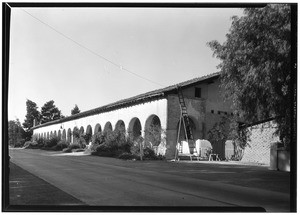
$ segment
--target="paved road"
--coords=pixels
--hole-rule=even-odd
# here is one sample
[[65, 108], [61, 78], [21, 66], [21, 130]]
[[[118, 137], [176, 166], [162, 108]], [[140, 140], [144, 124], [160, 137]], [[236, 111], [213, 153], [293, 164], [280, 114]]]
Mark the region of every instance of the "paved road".
[[224, 207], [239, 206], [259, 206], [264, 208], [268, 211], [274, 211], [278, 212], [289, 211], [289, 173], [281, 173], [267, 170], [267, 167], [255, 167], [231, 165], [223, 165], [179, 163], [173, 163], [162, 161], [146, 161], [142, 162], [126, 161], [110, 158], [105, 158], [93, 156], [63, 156], [59, 153], [39, 150], [10, 149], [10, 155], [14, 163], [78, 199], [83, 202], [89, 205], [106, 206], [211, 206], [216, 207], [220, 206]]

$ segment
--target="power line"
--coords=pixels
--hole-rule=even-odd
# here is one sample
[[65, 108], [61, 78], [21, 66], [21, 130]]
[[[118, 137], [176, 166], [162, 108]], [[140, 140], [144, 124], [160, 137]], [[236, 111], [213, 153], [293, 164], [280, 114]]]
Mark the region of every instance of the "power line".
[[117, 67], [121, 70], [125, 71], [140, 78], [152, 83], [153, 83], [162, 87], [164, 87], [164, 86], [158, 83], [140, 75], [133, 72], [127, 69], [103, 56], [88, 48], [76, 41], [70, 37], [64, 34], [48, 24], [36, 17], [27, 11], [21, 8], [19, 8], [29, 15], [43, 24], [50, 28], [54, 31], [62, 36], [67, 39], [71, 41], [77, 45], [91, 53], [96, 56], [112, 64]]

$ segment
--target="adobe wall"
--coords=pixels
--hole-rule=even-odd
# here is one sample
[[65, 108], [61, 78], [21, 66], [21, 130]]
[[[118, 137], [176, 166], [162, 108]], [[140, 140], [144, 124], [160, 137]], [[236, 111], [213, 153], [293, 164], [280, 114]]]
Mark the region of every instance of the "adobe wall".
[[251, 133], [248, 143], [248, 146], [245, 148], [243, 157], [241, 161], [244, 162], [250, 162], [259, 163], [263, 164], [270, 165], [270, 144], [274, 142], [279, 141], [279, 137], [272, 134], [276, 131], [276, 127], [275, 123], [271, 122], [267, 122], [254, 126], [248, 128]]
[[[167, 112], [168, 116], [167, 119], [167, 128], [166, 132], [167, 140], [167, 144], [166, 159], [173, 159], [175, 155], [176, 146], [177, 142], [178, 128], [180, 117], [180, 111], [179, 100], [178, 95], [168, 95], [168, 105]], [[201, 99], [195, 99], [185, 98], [186, 105], [188, 114], [193, 121], [196, 127], [193, 131], [194, 139], [203, 139], [203, 130], [205, 115], [205, 100]]]

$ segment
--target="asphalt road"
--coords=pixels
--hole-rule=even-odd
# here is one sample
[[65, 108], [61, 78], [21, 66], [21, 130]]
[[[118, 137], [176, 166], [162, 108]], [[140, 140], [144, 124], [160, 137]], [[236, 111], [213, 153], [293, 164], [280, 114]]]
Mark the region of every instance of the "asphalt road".
[[24, 169], [37, 176], [88, 205], [103, 206], [195, 206], [230, 207], [234, 206], [257, 207], [262, 207], [268, 211], [280, 212], [289, 211], [290, 204], [289, 185], [289, 173], [271, 171], [264, 167], [256, 167], [237, 165], [226, 165], [195, 163], [172, 163], [164, 161], [125, 161], [117, 159], [92, 156], [72, 156], [59, 153], [39, 150], [10, 149], [11, 161]]

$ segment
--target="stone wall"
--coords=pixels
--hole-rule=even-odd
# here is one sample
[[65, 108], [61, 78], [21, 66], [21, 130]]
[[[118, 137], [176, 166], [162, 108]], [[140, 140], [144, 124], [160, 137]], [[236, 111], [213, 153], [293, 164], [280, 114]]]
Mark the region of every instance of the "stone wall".
[[274, 142], [279, 141], [279, 137], [273, 134], [276, 130], [276, 124], [273, 122], [267, 122], [257, 125], [248, 128], [251, 133], [249, 138], [248, 145], [245, 149], [243, 157], [241, 161], [244, 162], [250, 162], [259, 163], [263, 164], [270, 165], [270, 144]]

